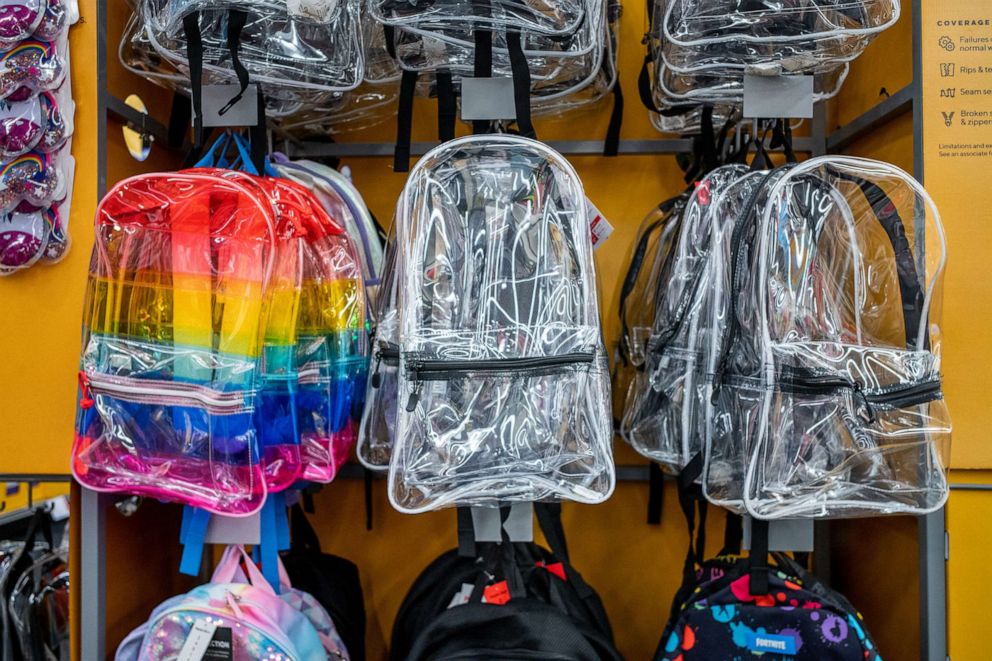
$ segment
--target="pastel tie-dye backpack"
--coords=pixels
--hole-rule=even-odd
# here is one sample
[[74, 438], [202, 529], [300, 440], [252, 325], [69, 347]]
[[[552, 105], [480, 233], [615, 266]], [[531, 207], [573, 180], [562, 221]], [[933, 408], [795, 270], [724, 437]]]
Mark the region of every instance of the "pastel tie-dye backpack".
[[280, 564], [281, 585], [278, 590], [268, 583], [241, 546], [229, 546], [219, 562], [210, 582], [166, 600], [154, 609], [147, 621], [128, 635], [116, 650], [115, 661], [155, 661], [179, 658], [213, 658], [252, 659], [275, 658], [308, 661], [350, 658], [327, 612], [307, 593], [292, 589]]
[[86, 297], [80, 375], [81, 391], [71, 469], [81, 484], [95, 490], [132, 493], [181, 502], [218, 514], [247, 515], [261, 509], [267, 492], [255, 413], [265, 376], [287, 367], [283, 357], [295, 349], [295, 304], [300, 294], [300, 275], [292, 260], [279, 260], [276, 247], [277, 212], [262, 190], [237, 180], [202, 172], [145, 174], [119, 182], [100, 203], [96, 216], [95, 238]]

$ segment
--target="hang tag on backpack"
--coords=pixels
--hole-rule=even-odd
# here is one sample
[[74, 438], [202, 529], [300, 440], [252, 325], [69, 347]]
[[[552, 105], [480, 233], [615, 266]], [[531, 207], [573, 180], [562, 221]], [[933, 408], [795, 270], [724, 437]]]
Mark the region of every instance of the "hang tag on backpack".
[[607, 221], [603, 215], [587, 197], [586, 202], [587, 215], [589, 219], [589, 224], [592, 244], [594, 249], [598, 249], [612, 233], [615, 228]]
[[483, 120], [501, 120], [512, 121], [516, 119], [516, 107], [514, 101], [513, 79], [506, 77], [464, 77], [461, 82], [462, 87], [461, 104], [461, 117], [462, 121]]
[[456, 593], [453, 596], [447, 607], [448, 609], [458, 606], [466, 604], [470, 601], [474, 589], [474, 585], [469, 583], [462, 583], [460, 590]]
[[194, 622], [193, 626], [183, 645], [178, 656], [177, 661], [202, 661], [217, 628], [217, 623], [201, 619]]
[[202, 91], [203, 127], [224, 127], [253, 126], [258, 123], [258, 87], [250, 84], [245, 90], [241, 98], [231, 106], [230, 102], [239, 94], [240, 87], [236, 85], [204, 85]]
[[337, 5], [337, 0], [287, 0], [287, 13], [290, 18], [307, 19], [305, 20], [321, 23], [329, 22]]

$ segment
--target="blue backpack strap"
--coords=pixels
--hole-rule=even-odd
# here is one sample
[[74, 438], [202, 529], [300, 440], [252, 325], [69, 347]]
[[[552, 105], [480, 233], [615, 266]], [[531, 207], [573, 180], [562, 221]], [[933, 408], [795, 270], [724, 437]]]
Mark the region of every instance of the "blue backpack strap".
[[280, 590], [280, 585], [278, 567], [279, 533], [278, 535], [277, 494], [270, 494], [261, 510], [260, 541], [256, 560], [260, 562], [260, 567], [264, 577], [278, 594]]
[[183, 516], [180, 534], [180, 541], [183, 546], [183, 550], [180, 567], [180, 573], [193, 576], [199, 575], [202, 564], [202, 558], [207, 528], [211, 514], [206, 510], [185, 505], [183, 509]]
[[291, 544], [288, 511], [285, 492], [281, 492], [272, 495], [275, 502], [277, 545], [278, 551], [285, 551], [290, 549]]
[[225, 155], [230, 143], [230, 132], [224, 132], [219, 136], [201, 158], [194, 165], [194, 167], [226, 167], [226, 159]]

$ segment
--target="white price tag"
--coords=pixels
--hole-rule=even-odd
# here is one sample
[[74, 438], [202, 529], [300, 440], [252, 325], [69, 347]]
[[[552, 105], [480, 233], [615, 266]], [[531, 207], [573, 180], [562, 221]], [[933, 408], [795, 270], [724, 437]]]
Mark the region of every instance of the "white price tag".
[[288, 15], [292, 18], [300, 18], [320, 23], [326, 23], [331, 19], [337, 4], [337, 0], [287, 0]]
[[454, 608], [452, 607], [463, 605], [468, 603], [471, 597], [474, 587], [472, 584], [467, 583], [463, 583], [459, 591], [453, 597], [447, 608]]
[[177, 661], [201, 661], [209, 646], [217, 627], [217, 623], [198, 620], [193, 626], [178, 656]]
[[594, 249], [598, 249], [603, 242], [611, 235], [614, 229], [612, 225], [607, 221], [603, 215], [587, 197], [586, 200], [586, 206], [589, 223], [592, 244]]

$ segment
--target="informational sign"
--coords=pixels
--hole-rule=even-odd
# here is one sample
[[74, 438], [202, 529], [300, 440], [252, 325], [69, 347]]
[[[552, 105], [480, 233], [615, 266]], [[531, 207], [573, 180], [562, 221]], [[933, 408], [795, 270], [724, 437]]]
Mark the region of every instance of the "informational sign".
[[944, 0], [922, 2], [922, 42], [924, 183], [939, 209], [947, 240], [947, 267], [944, 280], [942, 366], [945, 393], [954, 427], [950, 464], [956, 468], [992, 468], [992, 445], [987, 442], [989, 412], [992, 408], [992, 388], [988, 387], [986, 370], [975, 367], [992, 365], [992, 286], [988, 269], [992, 258], [992, 47], [992, 4], [987, 0]]

